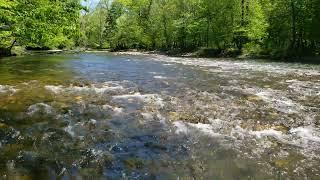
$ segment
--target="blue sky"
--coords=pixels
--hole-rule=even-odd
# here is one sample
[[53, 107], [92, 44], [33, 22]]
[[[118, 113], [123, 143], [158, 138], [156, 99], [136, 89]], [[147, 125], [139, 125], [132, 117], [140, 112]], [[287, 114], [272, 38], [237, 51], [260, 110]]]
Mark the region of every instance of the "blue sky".
[[94, 8], [99, 2], [99, 0], [87, 0], [86, 2], [83, 0], [82, 3], [82, 5], [86, 6], [88, 5], [91, 7], [89, 8]]

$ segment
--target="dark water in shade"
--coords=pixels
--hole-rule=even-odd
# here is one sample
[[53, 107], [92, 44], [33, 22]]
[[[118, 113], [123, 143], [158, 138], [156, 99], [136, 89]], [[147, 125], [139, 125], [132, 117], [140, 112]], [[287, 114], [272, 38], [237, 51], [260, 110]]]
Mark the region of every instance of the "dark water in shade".
[[174, 58], [152, 55], [133, 55], [97, 53], [83, 53], [85, 54], [14, 57], [0, 59], [0, 179], [181, 179], [316, 179], [320, 178], [320, 66], [314, 65], [271, 63], [259, 61], [241, 61], [229, 60]]

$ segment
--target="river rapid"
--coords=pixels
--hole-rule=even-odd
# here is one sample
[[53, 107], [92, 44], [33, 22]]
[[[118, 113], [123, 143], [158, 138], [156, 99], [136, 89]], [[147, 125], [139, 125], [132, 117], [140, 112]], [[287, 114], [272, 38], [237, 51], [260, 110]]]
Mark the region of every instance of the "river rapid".
[[0, 60], [0, 179], [71, 179], [75, 178], [112, 179], [320, 179], [320, 65], [277, 63], [249, 60], [177, 58], [157, 55], [102, 53], [83, 53], [60, 55], [42, 55], [4, 58]]

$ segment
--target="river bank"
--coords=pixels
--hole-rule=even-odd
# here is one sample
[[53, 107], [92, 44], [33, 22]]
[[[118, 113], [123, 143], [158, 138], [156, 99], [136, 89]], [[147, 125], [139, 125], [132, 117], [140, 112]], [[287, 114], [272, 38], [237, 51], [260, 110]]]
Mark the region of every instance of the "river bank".
[[195, 58], [218, 58], [216, 59], [225, 58], [239, 60], [247, 59], [256, 60], [258, 59], [273, 62], [299, 63], [314, 64], [320, 64], [320, 55], [315, 56], [301, 57], [291, 57], [282, 58], [276, 57], [269, 55], [258, 55], [242, 54], [237, 51], [228, 51], [230, 52], [217, 51], [213, 49], [202, 49], [195, 51], [188, 51], [172, 50], [168, 51], [158, 50], [151, 51], [143, 50], [133, 49], [114, 51], [110, 49], [97, 49], [83, 48], [79, 48], [68, 50], [55, 49], [49, 50], [26, 50], [21, 47], [13, 47], [13, 53], [4, 55], [0, 57], [17, 56], [34, 55], [38, 55], [43, 54], [41, 55], [52, 54], [68, 54], [85, 53], [83, 52], [92, 53], [109, 53], [116, 54], [139, 55], [158, 55], [172, 57]]
[[83, 52], [104, 53], [110, 53], [122, 55], [126, 54], [127, 55], [149, 55], [158, 56], [156, 55], [163, 56], [171, 57], [192, 58], [194, 59], [199, 58], [201, 59], [206, 58], [224, 59], [245, 60], [262, 60], [272, 62], [298, 63], [315, 64], [320, 64], [320, 56], [303, 57], [281, 58], [277, 58], [272, 56], [264, 55], [255, 55], [243, 54], [239, 54], [235, 51], [236, 52], [231, 52], [224, 54], [218, 54], [210, 53], [210, 49], [208, 52], [204, 51], [181, 52], [179, 51], [161, 51], [157, 50], [153, 51], [146, 51], [140, 50], [133, 49], [129, 50], [118, 51], [102, 50], [86, 50]]

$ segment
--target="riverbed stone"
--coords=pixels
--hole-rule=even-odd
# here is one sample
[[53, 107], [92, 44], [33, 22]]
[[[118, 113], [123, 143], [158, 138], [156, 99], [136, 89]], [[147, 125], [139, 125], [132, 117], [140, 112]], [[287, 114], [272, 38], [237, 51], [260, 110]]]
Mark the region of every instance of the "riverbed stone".
[[252, 101], [262, 101], [262, 100], [259, 96], [253, 95], [249, 95], [248, 97], [247, 95], [247, 100]]
[[163, 145], [156, 143], [152, 142], [148, 142], [144, 144], [144, 146], [152, 149], [156, 149], [164, 151], [168, 150], [166, 149], [168, 148]]
[[129, 158], [125, 160], [124, 161], [125, 166], [129, 169], [133, 169], [131, 170], [138, 169], [142, 169], [144, 165], [143, 161], [141, 159], [134, 157], [130, 157], [132, 158]]
[[44, 103], [39, 103], [29, 106], [27, 113], [30, 116], [47, 116], [54, 115], [54, 112], [55, 114], [53, 107], [49, 105]]
[[8, 128], [8, 127], [5, 123], [1, 123], [0, 121], [0, 129]]
[[315, 118], [315, 125], [320, 126], [320, 115], [317, 115]]
[[64, 114], [68, 113], [70, 109], [70, 107], [67, 103], [63, 102], [58, 102], [56, 101], [52, 103], [52, 106], [56, 109], [63, 113]]
[[172, 121], [182, 121], [197, 124], [197, 123], [208, 124], [210, 123], [208, 119], [205, 115], [200, 114], [196, 112], [170, 112], [169, 115], [169, 119]]
[[20, 133], [20, 132], [15, 129], [10, 127], [6, 125], [3, 125], [2, 129], [1, 127], [0, 130], [0, 143], [3, 144], [14, 144], [18, 142], [19, 141]]
[[42, 165], [44, 164], [48, 161], [47, 160], [39, 154], [37, 152], [29, 151], [21, 151], [17, 157], [16, 162], [17, 162], [17, 166], [20, 166], [27, 169], [32, 170], [42, 168], [46, 168]]

